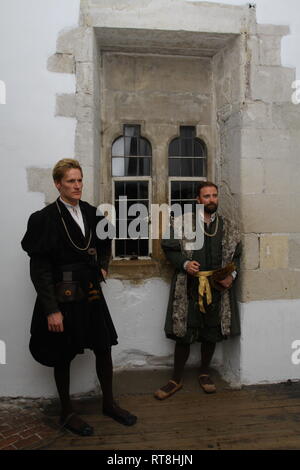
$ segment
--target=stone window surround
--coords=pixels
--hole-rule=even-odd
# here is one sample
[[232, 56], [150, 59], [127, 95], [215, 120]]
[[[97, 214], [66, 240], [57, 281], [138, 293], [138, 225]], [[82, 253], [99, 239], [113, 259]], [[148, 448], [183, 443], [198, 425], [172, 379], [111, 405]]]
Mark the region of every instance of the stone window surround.
[[[63, 71], [76, 74], [76, 95], [72, 98], [68, 95], [57, 95], [57, 115], [69, 115], [77, 119], [77, 125], [75, 139], [75, 154], [81, 163], [84, 174], [85, 188], [90, 188], [84, 194], [84, 198], [97, 205], [103, 202], [111, 202], [110, 148], [104, 149], [101, 145], [101, 112], [100, 108], [101, 86], [101, 79], [99, 75], [102, 63], [101, 53], [111, 49], [115, 52], [136, 52], [131, 43], [137, 40], [137, 34], [142, 37], [147, 46], [147, 32], [140, 30], [126, 31], [127, 45], [123, 41], [122, 46], [109, 45], [110, 36], [119, 37], [124, 31], [104, 28], [90, 27], [86, 28], [82, 27], [58, 37], [57, 53], [49, 58], [48, 68], [53, 71]], [[113, 260], [111, 264], [110, 273], [112, 277], [120, 279], [128, 279], [135, 281], [155, 277], [169, 278], [171, 270], [160, 247], [160, 240], [153, 241], [152, 260]], [[174, 34], [174, 42], [172, 46], [172, 34], [168, 31], [160, 33], [160, 39], [150, 46], [146, 47], [143, 53], [157, 53], [160, 48], [164, 51], [167, 36], [169, 48], [165, 53], [175, 55], [191, 55], [191, 45], [189, 41], [197, 39], [198, 55], [212, 57], [229, 43], [236, 40], [239, 36], [231, 34], [222, 34], [196, 33], [189, 37], [185, 44], [185, 48], [177, 49], [174, 45], [179, 38]], [[197, 122], [184, 122], [178, 121], [177, 125], [165, 146], [165, 165], [168, 165], [168, 153], [169, 143], [179, 135], [180, 125], [196, 126], [196, 137], [202, 140], [207, 148], [208, 173], [207, 178], [211, 180], [217, 179], [214, 157], [213, 133]], [[141, 134], [151, 142], [154, 157], [155, 153], [155, 145], [153, 137], [147, 133], [145, 122], [128, 120], [125, 124], [139, 124], [141, 128]], [[110, 126], [108, 139], [111, 143], [122, 134], [124, 122], [120, 122], [118, 126]], [[210, 36], [214, 42], [214, 49], [207, 48]], [[100, 159], [98, 152], [98, 148], [102, 149]], [[168, 192], [163, 202], [168, 202]], [[100, 175], [100, 185], [97, 169]], [[149, 37], [149, 44], [153, 38]], [[197, 55], [193, 50], [192, 55]]]
[[[183, 34], [191, 41], [211, 34], [217, 37], [217, 49], [208, 51], [207, 43], [203, 47], [189, 47], [189, 54], [205, 53], [212, 58], [232, 40], [240, 43], [240, 72], [242, 77], [239, 98], [236, 103], [226, 105], [218, 109], [217, 119], [220, 141], [216, 140], [216, 135], [208, 136], [210, 142], [217, 144], [212, 172], [208, 177], [221, 184], [221, 201], [227, 215], [239, 214], [237, 208], [241, 208], [241, 214], [247, 214], [247, 218], [242, 219], [242, 229], [247, 240], [252, 232], [255, 240], [264, 234], [281, 232], [277, 220], [269, 222], [253, 219], [251, 212], [252, 195], [248, 188], [252, 189], [246, 178], [252, 161], [260, 169], [264, 164], [264, 160], [249, 160], [250, 153], [245, 146], [246, 140], [251, 133], [263, 136], [267, 128], [266, 140], [272, 132], [272, 125], [267, 120], [259, 130], [261, 115], [257, 115], [258, 121], [256, 126], [253, 122], [252, 111], [271, 110], [278, 111], [282, 108], [291, 115], [300, 115], [290, 104], [289, 84], [294, 80], [294, 70], [281, 66], [280, 51], [281, 38], [289, 33], [289, 26], [261, 25], [256, 24], [255, 11], [246, 8], [204, 3], [196, 5], [200, 12], [199, 21], [192, 32], [180, 31], [180, 27], [175, 31], [154, 31], [160, 41], [165, 33], [167, 39], [153, 45], [153, 53], [175, 53], [175, 48], [171, 38]], [[77, 119], [77, 125], [75, 141], [75, 156], [83, 161], [86, 187], [85, 198], [98, 204], [100, 192], [98, 174], [100, 174], [98, 150], [101, 142], [99, 95], [99, 43], [103, 50], [121, 51], [117, 37], [122, 30], [132, 41], [122, 45], [122, 50], [135, 52], [132, 44], [137, 42], [137, 34], [141, 33], [143, 39], [147, 39], [147, 34], [152, 30], [132, 30], [124, 20], [116, 27], [107, 27], [115, 23], [115, 13], [111, 11], [113, 20], [102, 19], [100, 12], [101, 6], [89, 0], [85, 0], [87, 7], [82, 10], [80, 28], [60, 34], [57, 45], [57, 53], [48, 60], [48, 69], [53, 72], [76, 73], [76, 95], [58, 95], [56, 112], [58, 116], [72, 117]], [[271, 294], [266, 295], [267, 288], [260, 292], [255, 287], [260, 276], [267, 277], [259, 262], [260, 253], [256, 248], [250, 265], [244, 257], [242, 287], [249, 286], [241, 296], [241, 301], [246, 301], [273, 298], [298, 298], [297, 293], [288, 288], [269, 289]], [[45, 183], [50, 177], [50, 171], [39, 168], [28, 169], [29, 189], [45, 192], [47, 202], [52, 200], [50, 188]], [[150, 277], [164, 277], [163, 270], [156, 265], [150, 268], [139, 263], [140, 280]], [[117, 266], [116, 278], [130, 279], [127, 270]], [[271, 285], [277, 277], [277, 269], [267, 273]], [[231, 150], [238, 151], [237, 160], [227, 161]], [[139, 49], [140, 54], [149, 52], [149, 45], [146, 40], [143, 50]], [[221, 26], [225, 12], [229, 13], [228, 22]], [[298, 226], [293, 217], [292, 231], [298, 232]], [[288, 277], [294, 280], [297, 273], [293, 271], [288, 271]], [[215, 24], [219, 34], [213, 34]], [[187, 49], [183, 48], [179, 53], [184, 55]], [[269, 195], [262, 200], [267, 205]], [[286, 85], [279, 88], [276, 81]], [[168, 17], [168, 12], [162, 11], [162, 15]], [[165, 17], [160, 24], [168, 22]], [[249, 284], [249, 275], [254, 283]], [[269, 120], [270, 116], [265, 113], [265, 118]], [[208, 30], [212, 33], [200, 33]], [[285, 120], [281, 125], [284, 130]], [[232, 175], [227, 172], [233, 170]]]

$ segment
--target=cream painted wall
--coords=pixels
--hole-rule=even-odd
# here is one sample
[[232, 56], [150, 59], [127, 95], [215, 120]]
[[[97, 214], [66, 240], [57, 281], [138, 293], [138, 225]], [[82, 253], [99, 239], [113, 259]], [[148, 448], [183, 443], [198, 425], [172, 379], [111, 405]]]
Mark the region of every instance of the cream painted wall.
[[[6, 346], [6, 364], [0, 363], [0, 396], [52, 396], [55, 392], [51, 368], [47, 369], [34, 362], [28, 350], [28, 332], [35, 295], [29, 279], [28, 259], [19, 246], [29, 214], [43, 206], [44, 199], [43, 194], [27, 192], [26, 168], [33, 166], [49, 168], [60, 158], [74, 155], [75, 120], [55, 117], [55, 94], [60, 93], [74, 93], [74, 75], [51, 73], [47, 71], [47, 58], [54, 53], [59, 30], [75, 27], [78, 23], [79, 0], [2, 0], [0, 6], [0, 80], [5, 81], [7, 92], [7, 103], [0, 106], [0, 153], [2, 165], [2, 183], [0, 187], [2, 223], [0, 237], [1, 254], [0, 277], [1, 314], [0, 319], [0, 341], [4, 341]], [[155, 356], [165, 357], [165, 363], [170, 363], [173, 345], [165, 340], [162, 330], [164, 313], [169, 288], [162, 281], [152, 280], [144, 286], [125, 289], [118, 281], [111, 281], [108, 285], [107, 297], [116, 326], [121, 333], [119, 346], [115, 347], [114, 354], [116, 367], [156, 366]], [[294, 315], [299, 304], [283, 301], [249, 303], [243, 306], [244, 331], [245, 343], [241, 352], [244, 363], [241, 378], [247, 383], [254, 383], [261, 380], [276, 381], [288, 378], [300, 378], [299, 368], [286, 369], [290, 350], [289, 340], [296, 339], [298, 324], [288, 321], [285, 315], [286, 308]], [[256, 0], [258, 23], [290, 24], [292, 33], [282, 41], [283, 65], [298, 66], [298, 77], [300, 68], [299, 40], [300, 28], [300, 3], [296, 0]], [[84, 392], [95, 387], [94, 362], [89, 354], [76, 358], [73, 368], [72, 392]], [[270, 367], [269, 362], [274, 357], [266, 345], [267, 361], [263, 362], [256, 375], [255, 362], [260, 358], [254, 346], [258, 340], [262, 353], [264, 346], [264, 332], [270, 325], [270, 317], [262, 316], [265, 311], [273, 312], [276, 320], [272, 345], [273, 349], [280, 343], [287, 353], [276, 356], [277, 364]], [[120, 310], [117, 301], [117, 294], [126, 300]], [[260, 336], [253, 327], [261, 321]], [[197, 356], [195, 347], [190, 362], [196, 362]], [[286, 345], [282, 343], [282, 326], [285, 330]], [[245, 4], [239, 1], [220, 1], [220, 3]], [[216, 357], [217, 363], [222, 360], [220, 347]], [[128, 326], [130, 321], [137, 325], [132, 331]], [[150, 302], [155, 297], [156, 303]]]

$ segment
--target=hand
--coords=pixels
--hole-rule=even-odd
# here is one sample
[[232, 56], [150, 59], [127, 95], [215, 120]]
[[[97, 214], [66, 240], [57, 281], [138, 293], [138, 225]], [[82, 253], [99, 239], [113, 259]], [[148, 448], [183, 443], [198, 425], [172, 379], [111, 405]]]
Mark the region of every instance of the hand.
[[63, 320], [63, 315], [60, 313], [62, 312], [55, 312], [55, 313], [48, 315], [48, 330], [52, 332], [62, 332], [64, 331]]
[[232, 287], [233, 279], [232, 275], [230, 273], [225, 279], [221, 281], [216, 281], [220, 284], [225, 288], [227, 289]]
[[105, 271], [105, 270], [101, 268], [101, 271], [104, 279], [106, 279], [107, 275], [107, 271]]
[[193, 276], [198, 272], [199, 272], [200, 265], [201, 264], [196, 261], [190, 261], [186, 266], [186, 270], [188, 273], [189, 274]]

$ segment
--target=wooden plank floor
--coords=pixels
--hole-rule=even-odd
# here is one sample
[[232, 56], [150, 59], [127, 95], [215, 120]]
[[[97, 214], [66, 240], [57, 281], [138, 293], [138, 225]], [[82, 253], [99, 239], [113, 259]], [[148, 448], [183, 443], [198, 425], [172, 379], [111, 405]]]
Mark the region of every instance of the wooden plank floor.
[[[237, 390], [230, 389], [227, 384], [215, 376], [219, 391], [212, 395], [206, 395], [198, 388], [196, 371], [190, 370], [184, 388], [168, 400], [161, 402], [153, 398], [153, 390], [164, 383], [167, 377], [165, 372], [146, 372], [148, 380], [138, 379], [132, 381], [126, 372], [122, 379], [124, 388], [125, 375], [130, 386], [129, 393], [118, 393], [118, 400], [120, 404], [138, 416], [138, 423], [132, 427], [125, 427], [102, 415], [100, 398], [94, 398], [77, 401], [76, 407], [84, 419], [95, 428], [95, 435], [87, 438], [78, 437], [66, 432], [42, 447], [45, 449], [58, 449], [73, 450], [77, 449], [102, 450], [192, 450], [199, 449], [203, 450], [276, 449], [300, 449], [300, 383], [247, 387]], [[51, 409], [45, 411], [50, 419], [57, 420], [58, 409], [55, 404]], [[140, 391], [137, 384], [143, 384], [147, 390]], [[159, 383], [159, 378], [165, 379]]]

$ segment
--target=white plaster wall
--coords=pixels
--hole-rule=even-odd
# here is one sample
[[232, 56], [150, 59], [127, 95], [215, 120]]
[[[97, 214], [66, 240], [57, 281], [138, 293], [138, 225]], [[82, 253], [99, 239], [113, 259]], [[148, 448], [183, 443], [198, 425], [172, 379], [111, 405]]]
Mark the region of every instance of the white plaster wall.
[[[0, 150], [2, 173], [2, 181], [0, 187], [1, 220], [0, 243], [1, 248], [0, 283], [1, 310], [0, 317], [0, 339], [6, 342], [6, 365], [0, 364], [0, 396], [10, 396], [27, 395], [31, 396], [48, 395], [54, 392], [52, 370], [44, 368], [33, 361], [28, 350], [29, 327], [35, 296], [29, 277], [29, 268], [27, 255], [21, 250], [20, 241], [25, 232], [28, 215], [43, 206], [44, 198], [42, 194], [27, 192], [26, 168], [32, 166], [49, 168], [61, 157], [73, 156], [75, 124], [73, 119], [55, 118], [55, 93], [74, 93], [75, 83], [73, 75], [51, 73], [47, 71], [47, 58], [55, 52], [57, 36], [60, 30], [76, 26], [78, 22], [79, 8], [79, 0], [51, 0], [47, 1], [33, 0], [2, 0], [0, 6], [0, 80], [5, 81], [7, 94], [5, 105], [0, 105]], [[92, 382], [88, 372], [84, 370], [84, 388], [91, 386]], [[81, 384], [77, 384], [77, 389], [82, 388]]]
[[[171, 367], [173, 363], [174, 342], [165, 338], [164, 329], [164, 324], [169, 294], [169, 284], [159, 279], [152, 279], [139, 286], [132, 286], [128, 281], [109, 280], [103, 290], [107, 300], [116, 328], [119, 333], [118, 346], [113, 348], [113, 354], [115, 370], [136, 367], [147, 369]], [[188, 365], [199, 365], [200, 347], [198, 343], [192, 346]], [[218, 346], [214, 359], [214, 364], [219, 366], [222, 362], [222, 349]]]
[[300, 379], [300, 365], [293, 364], [292, 359], [292, 354], [296, 351], [292, 347], [293, 342], [300, 339], [300, 319], [299, 315], [300, 307], [300, 300], [280, 300], [276, 301], [260, 301], [241, 304], [241, 319], [243, 324], [241, 339], [241, 374], [240, 379], [242, 384], [268, 383], [284, 381], [290, 379]]
[[[79, 0], [2, 0], [0, 6], [0, 79], [5, 82], [7, 90], [7, 105], [0, 104], [0, 151], [2, 167], [2, 179], [0, 188], [1, 220], [0, 244], [1, 249], [0, 280], [1, 311], [0, 318], [0, 339], [6, 343], [7, 364], [0, 364], [0, 396], [50, 396], [56, 393], [51, 370], [43, 367], [33, 361], [28, 350], [29, 326], [35, 295], [29, 279], [28, 260], [20, 247], [20, 241], [24, 233], [29, 214], [43, 206], [44, 198], [42, 194], [27, 192], [26, 168], [32, 166], [50, 168], [60, 158], [74, 155], [75, 120], [55, 117], [55, 94], [74, 92], [74, 75], [49, 73], [46, 66], [48, 57], [54, 53], [58, 34], [63, 29], [78, 25]], [[155, 360], [155, 356], [161, 356], [165, 364], [170, 363], [173, 344], [165, 339], [162, 329], [168, 293], [167, 285], [161, 280], [151, 280], [144, 285], [131, 287], [118, 281], [110, 281], [106, 289], [109, 303], [120, 337], [119, 345], [114, 349], [115, 367], [138, 366], [159, 366], [161, 362]], [[242, 305], [242, 340], [240, 352], [235, 343], [227, 344], [226, 348], [234, 348], [242, 359], [241, 379], [244, 383], [271, 382], [288, 378], [300, 378], [299, 367], [291, 365], [289, 359], [291, 354], [290, 345], [300, 329], [298, 317], [299, 301], [275, 301], [271, 302], [255, 302]], [[282, 39], [283, 65], [300, 67], [299, 41], [300, 27], [300, 3], [296, 0], [256, 0], [258, 23], [291, 24], [292, 36]], [[94, 361], [89, 354], [75, 358], [72, 377], [72, 392], [84, 392], [95, 387]], [[216, 362], [222, 362], [221, 349], [217, 349]], [[190, 362], [197, 361], [197, 351], [195, 346]], [[219, 1], [223, 3], [243, 5], [241, 1]], [[123, 354], [128, 348], [132, 353]], [[122, 308], [117, 300], [122, 300]]]

